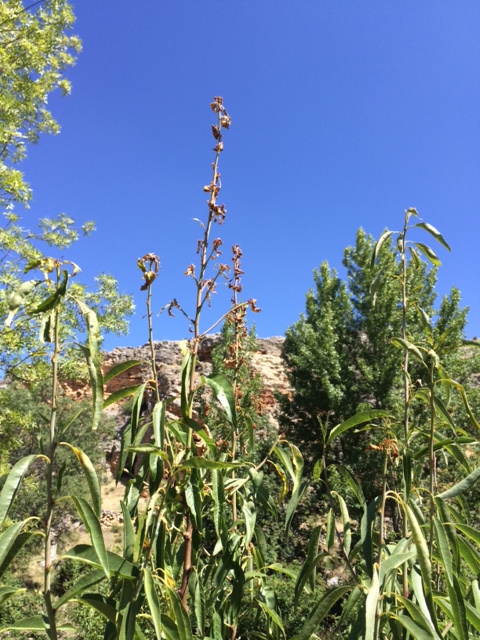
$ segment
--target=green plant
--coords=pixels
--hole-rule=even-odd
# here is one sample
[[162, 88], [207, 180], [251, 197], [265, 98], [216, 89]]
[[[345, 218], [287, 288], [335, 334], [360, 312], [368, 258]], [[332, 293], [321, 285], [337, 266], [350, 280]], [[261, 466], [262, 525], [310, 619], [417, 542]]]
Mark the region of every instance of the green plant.
[[[462, 402], [474, 429], [479, 427], [462, 386], [448, 374], [443, 363], [446, 357], [459, 346], [456, 328], [433, 324], [429, 315], [409, 293], [416, 280], [410, 277], [406, 259], [411, 256], [411, 272], [421, 265], [419, 252], [438, 267], [438, 257], [427, 244], [409, 240], [413, 229], [423, 229], [448, 250], [447, 243], [435, 228], [422, 221], [412, 224], [418, 213], [409, 208], [401, 231], [396, 233], [400, 260], [395, 280], [400, 284], [401, 318], [400, 335], [392, 339], [399, 351], [399, 366], [403, 376], [403, 403], [397, 414], [380, 409], [366, 410], [331, 428], [326, 421], [321, 423], [324, 453], [315, 466], [314, 475], [323, 481], [330, 502], [325, 547], [319, 550], [319, 529], [312, 533], [308, 556], [299, 574], [295, 590], [296, 599], [314, 575], [318, 565], [330, 556], [340, 558], [350, 575], [345, 584], [327, 591], [319, 600], [296, 640], [307, 640], [338, 601], [342, 601], [342, 611], [337, 622], [337, 632], [350, 639], [377, 640], [381, 638], [474, 638], [480, 630], [480, 619], [478, 615], [478, 581], [480, 555], [478, 531], [470, 524], [465, 497], [480, 476], [480, 468], [471, 470], [463, 449], [477, 440], [456, 425], [450, 411], [454, 395]], [[345, 466], [328, 463], [326, 454], [340, 436], [359, 427], [367, 431], [370, 454], [379, 457], [382, 470], [379, 480], [379, 494], [370, 502], [366, 502], [360, 485]], [[363, 512], [360, 528], [355, 530], [344, 497], [330, 486], [329, 478], [332, 467], [343, 475]], [[442, 485], [438, 474], [442, 457], [457, 468], [461, 478], [454, 484]], [[415, 313], [423, 326], [423, 335], [409, 333], [409, 320]], [[386, 528], [393, 510], [397, 510], [401, 523], [401, 533]], [[384, 244], [394, 232], [385, 232], [374, 247], [372, 263], [376, 260]], [[343, 532], [341, 536], [336, 519], [341, 520]]]
[[[144, 278], [151, 357], [151, 378], [138, 388], [121, 390], [106, 402], [112, 402], [133, 393], [131, 420], [123, 435], [120, 468], [124, 469], [129, 456], [135, 456], [129, 466], [136, 470], [127, 487], [122, 507], [124, 518], [124, 543], [121, 564], [109, 596], [101, 599], [84, 593], [81, 600], [94, 607], [107, 618], [105, 638], [133, 638], [152, 631], [160, 638], [222, 638], [251, 637], [244, 624], [253, 615], [256, 621], [255, 637], [277, 638], [285, 633], [277, 605], [272, 575], [278, 572], [293, 576], [294, 572], [274, 562], [266, 563], [267, 543], [259, 522], [259, 513], [263, 509], [274, 515], [277, 507], [263, 481], [265, 465], [271, 464], [286, 487], [290, 478], [294, 487], [294, 501], [300, 498], [302, 461], [299, 451], [285, 443], [272, 443], [262, 458], [256, 460], [250, 453], [254, 439], [251, 414], [242, 403], [242, 377], [245, 365], [245, 307], [256, 309], [254, 301], [239, 303], [235, 297], [240, 287], [240, 251], [234, 247], [234, 266], [230, 284], [234, 294], [228, 324], [232, 338], [228, 358], [231, 380], [221, 371], [198, 380], [196, 369], [199, 344], [205, 334], [200, 327], [201, 311], [211, 300], [217, 281], [229, 271], [228, 265], [218, 264], [221, 240], [210, 238], [213, 225], [224, 222], [226, 208], [216, 203], [220, 188], [218, 164], [223, 147], [223, 130], [231, 124], [221, 98], [215, 98], [211, 106], [218, 119], [212, 131], [216, 142], [212, 180], [203, 190], [209, 194], [207, 220], [202, 225], [205, 233], [198, 243], [199, 264], [189, 266], [185, 274], [193, 279], [195, 290], [194, 312], [190, 315], [175, 299], [169, 306], [169, 312], [176, 308], [188, 319], [192, 330], [191, 343], [185, 342], [179, 417], [169, 417], [168, 413], [175, 399], [161, 399], [158, 391], [152, 320], [152, 286], [159, 272], [159, 258], [151, 252], [137, 262]], [[211, 389], [221, 411], [196, 400], [204, 387]], [[140, 497], [147, 490], [147, 507], [142, 509]], [[141, 409], [149, 405], [152, 410], [143, 416]]]

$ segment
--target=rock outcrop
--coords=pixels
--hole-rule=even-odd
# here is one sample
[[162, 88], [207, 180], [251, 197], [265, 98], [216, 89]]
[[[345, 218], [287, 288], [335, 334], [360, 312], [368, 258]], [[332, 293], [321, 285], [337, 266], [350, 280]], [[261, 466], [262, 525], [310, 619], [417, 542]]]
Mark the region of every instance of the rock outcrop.
[[[260, 394], [261, 406], [274, 420], [276, 409], [276, 393], [288, 394], [290, 390], [282, 356], [284, 338], [279, 337], [257, 339], [258, 350], [253, 356], [253, 368], [260, 373], [264, 386]], [[140, 384], [151, 378], [151, 370], [150, 361], [151, 357], [149, 343], [137, 348], [117, 348], [109, 352], [104, 352], [104, 373], [119, 363], [136, 360], [142, 363], [125, 371], [108, 382], [105, 389], [107, 396], [123, 388]], [[182, 353], [180, 343], [173, 341], [155, 342], [155, 358], [157, 370], [157, 378], [161, 395], [165, 397], [178, 397], [180, 393]], [[213, 347], [220, 339], [219, 333], [203, 339], [199, 349], [197, 371], [198, 375], [209, 375], [212, 371], [212, 361], [211, 356]]]

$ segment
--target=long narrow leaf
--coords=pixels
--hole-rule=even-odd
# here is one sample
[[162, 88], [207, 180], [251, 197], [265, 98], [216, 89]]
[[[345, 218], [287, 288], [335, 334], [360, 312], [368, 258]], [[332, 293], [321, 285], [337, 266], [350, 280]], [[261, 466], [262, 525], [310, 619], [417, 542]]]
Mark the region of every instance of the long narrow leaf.
[[452, 498], [464, 493], [470, 489], [477, 481], [480, 477], [480, 467], [477, 467], [474, 471], [465, 478], [447, 490], [437, 495], [438, 498], [445, 499]]
[[436, 266], [440, 266], [441, 262], [435, 252], [427, 245], [423, 243], [417, 242], [413, 242], [414, 246], [418, 248], [425, 256], [430, 262]]
[[86, 593], [88, 589], [105, 579], [105, 575], [103, 571], [99, 570], [92, 570], [75, 581], [73, 585], [55, 602], [55, 609], [57, 610], [66, 603], [71, 600]]
[[19, 460], [13, 467], [7, 477], [0, 494], [0, 527], [2, 526], [6, 518], [14, 500], [20, 484], [25, 474], [28, 470], [33, 461], [37, 459], [38, 455], [29, 455]]
[[162, 626], [160, 602], [156, 591], [153, 578], [149, 568], [147, 566], [144, 573], [144, 587], [149, 609], [157, 640], [162, 640]]
[[[15, 558], [29, 541], [35, 536], [44, 536], [43, 532], [37, 531], [25, 531], [18, 533], [28, 520], [26, 521], [14, 524], [3, 532], [0, 538], [0, 576], [2, 576], [9, 567]], [[11, 531], [12, 527], [17, 527], [16, 532]]]
[[365, 633], [364, 640], [373, 640], [375, 636], [375, 628], [377, 616], [377, 610], [380, 591], [380, 583], [377, 568], [374, 568], [372, 579], [366, 598], [365, 609]]
[[96, 471], [89, 457], [80, 449], [66, 442], [61, 442], [59, 444], [68, 448], [72, 451], [82, 468], [89, 488], [94, 512], [98, 519], [100, 518], [101, 512], [101, 494], [100, 487]]
[[385, 230], [381, 235], [375, 244], [371, 260], [371, 267], [373, 267], [383, 245], [392, 235], [398, 233], [397, 231], [391, 231]]
[[226, 376], [222, 374], [213, 374], [207, 377], [202, 376], [201, 380], [213, 390], [217, 399], [225, 411], [228, 419], [235, 429], [237, 426], [237, 422], [235, 402], [234, 391], [232, 384]]
[[408, 505], [405, 505], [406, 514], [412, 534], [413, 541], [417, 550], [417, 555], [423, 580], [424, 589], [427, 596], [431, 591], [431, 564], [429, 556], [428, 546], [420, 526], [412, 508]]
[[290, 640], [309, 640], [316, 631], [318, 626], [323, 619], [330, 611], [337, 601], [344, 596], [347, 592], [351, 590], [352, 586], [342, 586], [326, 593], [319, 601], [306, 622], [298, 634]]
[[98, 559], [107, 579], [110, 579], [109, 563], [102, 531], [99, 520], [89, 503], [85, 499], [72, 495], [70, 498], [74, 504], [82, 521], [90, 535], [93, 547], [97, 555]]
[[142, 365], [142, 361], [138, 360], [130, 360], [128, 361], [124, 361], [119, 363], [114, 366], [107, 372], [103, 375], [104, 383], [105, 384], [122, 373], [134, 367]]
[[141, 385], [136, 384], [131, 386], [124, 387], [116, 391], [111, 394], [105, 399], [103, 404], [103, 408], [106, 408], [111, 405], [125, 398], [135, 394], [138, 390], [139, 386], [143, 386], [143, 384]]
[[103, 406], [103, 376], [101, 368], [101, 360], [99, 350], [99, 346], [101, 339], [101, 334], [97, 316], [95, 312], [91, 309], [81, 300], [73, 298], [80, 309], [85, 321], [87, 328], [87, 345], [79, 345], [85, 356], [89, 373], [92, 396], [93, 413], [92, 424], [92, 430], [96, 430], [99, 423]]
[[387, 418], [391, 417], [389, 412], [382, 410], [366, 410], [358, 413], [349, 419], [338, 425], [337, 425], [331, 430], [326, 443], [328, 445], [332, 443], [334, 439], [346, 431], [360, 424], [380, 418]]
[[412, 226], [426, 230], [431, 235], [445, 248], [449, 251], [451, 251], [449, 244], [445, 240], [442, 235], [435, 227], [428, 223], [421, 222]]

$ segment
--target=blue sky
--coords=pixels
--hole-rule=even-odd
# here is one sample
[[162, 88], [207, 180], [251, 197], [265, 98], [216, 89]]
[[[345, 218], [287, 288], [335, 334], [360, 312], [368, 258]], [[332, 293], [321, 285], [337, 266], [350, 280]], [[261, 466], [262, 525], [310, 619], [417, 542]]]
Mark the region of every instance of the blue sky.
[[[147, 338], [137, 258], [150, 251], [160, 255], [162, 270], [153, 297], [156, 312], [174, 296], [190, 311], [194, 298], [193, 283], [182, 274], [193, 259], [201, 229], [191, 218], [204, 218], [207, 210], [202, 186], [210, 181], [213, 143], [209, 103], [214, 95], [221, 95], [234, 123], [225, 136], [221, 167], [223, 189], [220, 198], [227, 208], [227, 222], [214, 233], [223, 239], [227, 261], [231, 244], [239, 243], [244, 253], [244, 297], [256, 297], [263, 312], [254, 318], [259, 336], [282, 335], [304, 309], [305, 293], [313, 283], [312, 272], [324, 259], [341, 271], [343, 249], [354, 242], [358, 226], [377, 237], [385, 227], [399, 229], [405, 208], [416, 207], [422, 218], [439, 229], [453, 248], [450, 255], [440, 247], [439, 293], [444, 294], [455, 284], [462, 292], [463, 304], [470, 306], [468, 336], [480, 335], [479, 271], [480, 135], [480, 2], [425, 1], [215, 0], [103, 0], [99, 3], [80, 0], [75, 3], [76, 29], [84, 48], [75, 67], [67, 73], [74, 86], [71, 97], [52, 96], [50, 105], [63, 130], [59, 136], [42, 139], [22, 165], [35, 196], [25, 224], [40, 217], [64, 212], [79, 221], [94, 219], [98, 229], [92, 238], [81, 240], [65, 257], [80, 263], [84, 280], [91, 283], [95, 274], [104, 270], [116, 276], [121, 290], [134, 294], [137, 308], [128, 337], [106, 339], [106, 347], [143, 344]], [[184, 318], [162, 315], [155, 320], [155, 339], [179, 339], [190, 335]], [[214, 302], [203, 328], [226, 310], [229, 293], [225, 287]]]

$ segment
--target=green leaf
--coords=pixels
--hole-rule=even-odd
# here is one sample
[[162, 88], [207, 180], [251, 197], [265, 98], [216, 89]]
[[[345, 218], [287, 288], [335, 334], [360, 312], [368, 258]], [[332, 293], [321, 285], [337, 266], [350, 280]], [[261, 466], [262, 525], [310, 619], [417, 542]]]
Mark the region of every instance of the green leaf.
[[428, 546], [420, 526], [412, 508], [407, 504], [405, 504], [405, 508], [406, 514], [412, 534], [413, 541], [417, 550], [417, 555], [423, 580], [423, 584], [425, 592], [428, 595], [431, 591], [431, 573], [432, 569], [429, 555]]
[[134, 385], [120, 389], [111, 394], [104, 400], [103, 405], [103, 409], [125, 398], [135, 394], [138, 390], [140, 386], [145, 386], [142, 384], [140, 385]]
[[387, 240], [394, 234], [399, 233], [396, 231], [390, 231], [386, 230], [388, 231], [384, 231], [375, 244], [370, 266], [373, 268], [377, 257], [379, 254], [382, 247], [386, 240]]
[[256, 515], [256, 507], [254, 501], [245, 501], [242, 506], [242, 511], [244, 515], [246, 532], [245, 533], [244, 544], [246, 548], [249, 545], [252, 539], [255, 529]]
[[449, 251], [451, 251], [450, 247], [441, 234], [436, 228], [428, 223], [421, 222], [414, 225], [414, 227], [421, 228], [425, 230], [429, 233], [445, 248]]
[[217, 399], [225, 411], [228, 419], [235, 429], [237, 428], [237, 422], [235, 402], [234, 391], [233, 387], [229, 379], [224, 374], [213, 374], [206, 377], [202, 376], [201, 378], [202, 382], [212, 388]]
[[326, 551], [321, 553], [307, 558], [299, 572], [295, 586], [295, 593], [294, 604], [297, 605], [300, 597], [307, 582], [309, 582], [310, 589], [313, 593], [315, 585], [316, 570], [320, 561], [325, 558], [332, 557]]
[[441, 415], [448, 424], [456, 436], [456, 432], [457, 434], [456, 426], [445, 405], [442, 399], [436, 395], [432, 398], [434, 399], [435, 407], [436, 411]]
[[435, 252], [428, 246], [423, 243], [417, 242], [413, 242], [414, 246], [418, 248], [425, 256], [430, 262], [436, 266], [440, 266], [441, 262]]
[[[321, 526], [317, 525], [312, 531], [310, 537], [307, 549], [307, 557], [298, 574], [295, 586], [295, 594], [294, 603], [296, 605], [306, 583], [308, 578], [310, 581], [310, 588], [314, 590], [315, 582], [317, 561], [319, 558], [318, 553], [318, 549], [321, 530]], [[327, 554], [322, 554], [321, 557]]]
[[423, 355], [418, 347], [409, 341], [402, 338], [396, 337], [391, 340], [392, 344], [396, 344], [398, 346], [402, 347], [403, 349], [416, 356], [420, 362], [424, 363]]
[[341, 475], [343, 480], [347, 483], [349, 487], [356, 499], [360, 507], [364, 508], [366, 504], [366, 501], [362, 490], [357, 480], [353, 477], [351, 473], [344, 465], [337, 464], [333, 464], [328, 467], [333, 468]]
[[464, 407], [470, 419], [475, 426], [480, 430], [480, 425], [477, 421], [471, 409], [464, 387], [459, 383], [455, 381], [451, 380], [451, 384], [456, 388], [460, 395], [462, 399]]
[[27, 531], [21, 532], [22, 527], [31, 519], [28, 519], [23, 522], [15, 523], [0, 534], [0, 576], [2, 576], [15, 558], [27, 543], [35, 536], [39, 536], [44, 535], [39, 531]]
[[470, 525], [453, 522], [452, 525], [453, 526], [460, 531], [478, 545], [480, 545], [480, 531]]
[[327, 615], [338, 600], [353, 588], [350, 586], [342, 586], [329, 591], [319, 600], [311, 614], [298, 634], [290, 640], [310, 640], [323, 618]]
[[[112, 573], [121, 578], [132, 580], [138, 578], [139, 571], [137, 567], [120, 556], [112, 552], [107, 551], [108, 565]], [[64, 558], [79, 561], [97, 568], [103, 568], [94, 547], [90, 545], [80, 544], [63, 553], [60, 559]]]
[[101, 341], [101, 335], [98, 320], [96, 313], [92, 310], [82, 301], [76, 298], [72, 298], [78, 306], [84, 318], [87, 328], [87, 344], [79, 346], [86, 359], [87, 367], [89, 372], [92, 395], [93, 416], [92, 421], [92, 431], [98, 427], [103, 406], [103, 397], [104, 393], [103, 384], [103, 376], [101, 368], [101, 360], [99, 350], [99, 345]]
[[45, 627], [42, 615], [37, 615], [30, 617], [24, 618], [18, 621], [7, 627], [0, 629], [0, 634], [10, 630], [21, 631], [32, 631], [45, 632]]
[[17, 594], [23, 593], [27, 590], [25, 588], [21, 588], [19, 589], [12, 587], [0, 587], [0, 605], [2, 604], [9, 599]]
[[54, 607], [57, 610], [66, 603], [72, 599], [85, 594], [88, 589], [105, 579], [105, 575], [103, 571], [99, 570], [93, 570], [77, 579], [67, 591], [55, 602]]
[[218, 539], [220, 539], [224, 529], [225, 520], [224, 516], [225, 494], [224, 492], [223, 477], [219, 470], [213, 470], [212, 475], [212, 497], [214, 501], [213, 516], [215, 531]]
[[469, 636], [467, 622], [464, 600], [464, 596], [461, 591], [461, 588], [454, 573], [452, 583], [447, 578], [447, 585], [449, 600], [451, 607], [455, 631], [459, 640], [468, 640]]
[[103, 376], [105, 384], [114, 378], [128, 370], [134, 367], [142, 365], [142, 361], [136, 360], [131, 360], [127, 361], [121, 362], [114, 366], [107, 372]]
[[309, 480], [302, 481], [302, 483], [292, 495], [287, 505], [285, 516], [285, 530], [287, 536], [288, 534], [291, 523], [297, 507], [305, 492], [310, 484]]
[[437, 495], [438, 498], [445, 499], [452, 498], [464, 493], [470, 489], [477, 481], [480, 477], [480, 467], [478, 467], [475, 470], [462, 480], [447, 490]]
[[468, 622], [474, 627], [476, 631], [480, 633], [480, 614], [478, 610], [478, 606], [474, 607], [465, 599], [466, 614]]
[[61, 442], [60, 445], [69, 448], [74, 454], [81, 466], [84, 472], [90, 492], [93, 510], [98, 519], [100, 519], [101, 513], [101, 493], [98, 478], [94, 467], [88, 456], [81, 450], [66, 442]]
[[82, 596], [77, 598], [78, 602], [84, 604], [97, 611], [109, 621], [115, 624], [117, 619], [116, 603], [113, 599], [98, 593], [84, 593]]
[[349, 555], [351, 547], [352, 535], [351, 529], [350, 518], [347, 505], [343, 497], [338, 493], [332, 490], [331, 494], [338, 500], [342, 517], [343, 535], [343, 546], [346, 554]]
[[349, 419], [338, 425], [337, 425], [331, 430], [326, 443], [328, 445], [332, 443], [334, 439], [346, 431], [360, 424], [380, 418], [391, 418], [392, 416], [389, 412], [382, 410], [368, 410], [357, 413]]
[[166, 587], [168, 595], [174, 614], [174, 618], [177, 628], [177, 634], [176, 640], [193, 640], [192, 631], [189, 617], [184, 608], [177, 592], [169, 587]]
[[162, 624], [160, 602], [155, 587], [154, 581], [150, 569], [146, 566], [144, 574], [144, 587], [149, 609], [157, 640], [162, 640]]
[[393, 554], [388, 557], [382, 561], [379, 574], [380, 584], [383, 585], [386, 583], [389, 578], [391, 573], [396, 573], [398, 568], [412, 558], [416, 556], [416, 550], [411, 550], [404, 553]]
[[327, 518], [326, 541], [326, 545], [328, 550], [332, 549], [335, 543], [336, 525], [334, 510], [330, 508], [328, 514]]
[[183, 418], [191, 418], [190, 403], [190, 390], [189, 392], [190, 384], [190, 379], [192, 367], [192, 354], [189, 348], [185, 354], [182, 362], [181, 371], [181, 394], [180, 398], [181, 404], [181, 413]]
[[426, 630], [418, 625], [410, 618], [402, 614], [398, 614], [394, 616], [411, 635], [415, 640], [432, 640], [431, 632]]
[[420, 266], [421, 262], [420, 258], [419, 258], [418, 254], [413, 248], [409, 246], [408, 249], [409, 252], [415, 266], [417, 268]]
[[96, 553], [98, 559], [107, 579], [110, 579], [109, 563], [102, 531], [100, 524], [99, 519], [88, 502], [84, 499], [71, 494], [70, 498], [74, 504], [82, 521], [90, 535], [93, 547]]
[[13, 503], [21, 481], [31, 465], [39, 456], [35, 455], [29, 455], [19, 460], [12, 468], [3, 486], [0, 496], [0, 527], [2, 526]]
[[[415, 584], [413, 591], [418, 600], [418, 604], [414, 602], [411, 598], [406, 598], [398, 593], [395, 595], [398, 604], [403, 606], [409, 616], [409, 620], [421, 630], [430, 634], [430, 639], [441, 640], [436, 632], [426, 605], [421, 578], [414, 569], [412, 572], [412, 576], [418, 575], [419, 577]], [[424, 617], [426, 613], [428, 617]], [[400, 605], [399, 610], [401, 611]]]
[[459, 551], [461, 556], [466, 563], [474, 574], [477, 575], [480, 573], [480, 555], [477, 550], [471, 543], [460, 536], [458, 536], [457, 541]]
[[156, 402], [153, 410], [152, 419], [152, 423], [154, 435], [154, 441], [157, 446], [163, 449], [165, 442], [165, 432], [166, 410], [166, 403], [163, 401]]
[[282, 621], [280, 617], [272, 608], [268, 607], [265, 603], [258, 599], [257, 602], [260, 607], [271, 621], [280, 629], [285, 637], [285, 630]]
[[364, 511], [361, 521], [361, 525], [360, 529], [361, 533], [361, 542], [366, 571], [369, 576], [373, 578], [374, 564], [373, 539], [373, 527], [375, 523], [380, 498], [378, 497], [369, 503], [368, 507]]
[[35, 315], [49, 311], [57, 307], [62, 297], [64, 297], [66, 292], [69, 275], [66, 270], [62, 270], [59, 283], [55, 289], [54, 293], [49, 296], [44, 300], [36, 307], [30, 311], [30, 315]]
[[452, 585], [453, 579], [453, 566], [452, 555], [448, 539], [442, 523], [438, 518], [433, 518], [433, 523], [437, 547], [441, 560], [442, 565], [448, 580]]
[[377, 610], [380, 592], [380, 583], [377, 568], [374, 567], [372, 579], [367, 593], [365, 607], [365, 624], [366, 622], [364, 640], [373, 640], [375, 636], [375, 626], [377, 615]]

